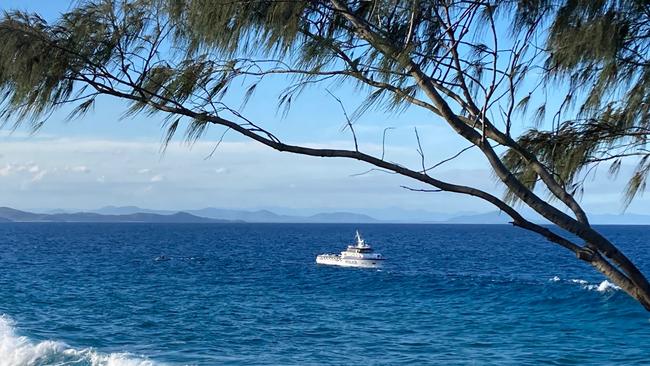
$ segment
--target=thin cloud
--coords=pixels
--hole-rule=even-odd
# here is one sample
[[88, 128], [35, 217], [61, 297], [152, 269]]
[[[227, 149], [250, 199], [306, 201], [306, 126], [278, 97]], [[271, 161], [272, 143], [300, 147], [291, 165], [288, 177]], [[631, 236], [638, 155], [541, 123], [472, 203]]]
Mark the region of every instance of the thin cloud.
[[88, 173], [92, 170], [86, 166], [84, 165], [80, 165], [78, 166], [66, 167], [65, 170], [73, 172], [84, 173]]
[[21, 172], [36, 173], [41, 170], [39, 166], [31, 162], [24, 164], [7, 164], [2, 168], [0, 168], [0, 176], [7, 176], [15, 172]]
[[44, 178], [47, 173], [47, 170], [40, 170], [33, 176], [31, 180], [32, 182], [36, 182], [40, 181]]
[[11, 173], [12, 169], [12, 165], [8, 164], [6, 164], [5, 167], [1, 168], [0, 169], [0, 176], [7, 176]]
[[[0, 163], [0, 173], [2, 196], [6, 205], [50, 207], [100, 206], [107, 203], [125, 205], [135, 204], [145, 207], [200, 207], [210, 205], [242, 207], [286, 206], [290, 203], [296, 207], [325, 208], [348, 207], [352, 201], [356, 206], [369, 208], [393, 205], [416, 209], [427, 209], [441, 207], [448, 211], [486, 211], [492, 209], [477, 200], [450, 194], [429, 195], [403, 190], [400, 185], [416, 184], [393, 175], [375, 172], [359, 177], [351, 175], [369, 170], [370, 166], [355, 161], [342, 159], [320, 159], [280, 153], [253, 143], [235, 142], [223, 142], [218, 151], [211, 159], [203, 160], [214, 148], [212, 141], [198, 142], [191, 150], [180, 144], [172, 144], [162, 159], [159, 153], [159, 142], [70, 139], [34, 140], [2, 143], [4, 159]], [[436, 169], [433, 173], [440, 179], [478, 186], [496, 195], [503, 193], [492, 178], [488, 169], [454, 162]], [[604, 183], [600, 176], [595, 182], [589, 184], [594, 194], [585, 193], [585, 202], [603, 212], [613, 212], [619, 209], [620, 181]], [[397, 161], [406, 161], [405, 165], [419, 167], [420, 161], [414, 149], [386, 147], [386, 156]], [[647, 199], [638, 201], [629, 209], [647, 212]], [[332, 148], [343, 143], [334, 142], [309, 145], [313, 147]], [[366, 150], [375, 150], [377, 157], [382, 154], [381, 145], [366, 145]], [[454, 151], [435, 151], [442, 158], [453, 155]], [[433, 164], [440, 160], [431, 156], [426, 163]], [[115, 157], [115, 151], [122, 151], [125, 156]], [[94, 175], [72, 174], [88, 172]], [[155, 194], [143, 195], [147, 191]]]
[[152, 177], [151, 176], [150, 182], [159, 182], [163, 181], [165, 177], [163, 175], [159, 174]]

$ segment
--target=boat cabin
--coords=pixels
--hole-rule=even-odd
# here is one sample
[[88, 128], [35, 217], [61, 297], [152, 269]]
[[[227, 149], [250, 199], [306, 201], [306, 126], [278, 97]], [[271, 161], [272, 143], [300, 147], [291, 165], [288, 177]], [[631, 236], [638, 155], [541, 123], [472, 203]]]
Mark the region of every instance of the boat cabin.
[[372, 252], [372, 248], [369, 246], [362, 247], [354, 246], [351, 245], [347, 247], [347, 252], [360, 253], [370, 253]]

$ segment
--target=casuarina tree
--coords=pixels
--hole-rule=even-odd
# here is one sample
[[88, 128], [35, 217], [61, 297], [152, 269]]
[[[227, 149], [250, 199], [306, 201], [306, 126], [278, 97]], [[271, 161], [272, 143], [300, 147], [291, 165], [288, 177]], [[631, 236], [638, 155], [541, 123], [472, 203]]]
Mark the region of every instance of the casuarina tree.
[[[2, 92], [0, 115], [5, 125], [29, 124], [35, 131], [61, 106], [73, 106], [71, 118], [89, 112], [99, 96], [108, 95], [128, 102], [123, 113], [155, 116], [165, 124], [167, 143], [182, 128], [188, 140], [198, 140], [210, 126], [236, 133], [276, 150], [304, 155], [356, 159], [372, 167], [396, 173], [428, 187], [418, 190], [455, 192], [489, 202], [512, 219], [512, 225], [537, 233], [597, 269], [650, 311], [650, 284], [631, 259], [592, 226], [578, 199], [584, 178], [593, 167], [607, 162], [613, 175], [625, 160], [636, 159], [638, 165], [624, 192], [624, 204], [643, 190], [650, 167], [646, 145], [650, 112], [649, 5], [643, 1], [548, 1], [542, 0], [498, 1], [348, 0], [291, 1], [263, 0], [93, 0], [79, 2], [50, 24], [37, 14], [6, 12], [0, 24], [0, 88]], [[428, 166], [419, 134], [415, 132], [421, 163], [415, 167], [362, 150], [353, 123], [372, 107], [389, 112], [418, 107], [428, 113], [430, 124], [445, 124], [465, 141], [470, 148], [479, 152], [506, 194], [502, 198], [478, 188], [438, 179], [434, 169], [442, 163], [453, 164], [453, 158]], [[279, 77], [285, 84], [278, 92], [278, 107], [283, 111], [300, 102], [299, 93], [308, 88], [331, 88], [333, 84], [356, 85], [362, 96], [354, 113], [344, 113], [351, 140], [351, 149], [328, 149], [289, 144], [268, 128], [268, 121], [250, 119], [242, 108], [260, 83]], [[518, 207], [530, 208], [561, 230], [533, 223]], [[239, 98], [237, 106], [226, 102]]]

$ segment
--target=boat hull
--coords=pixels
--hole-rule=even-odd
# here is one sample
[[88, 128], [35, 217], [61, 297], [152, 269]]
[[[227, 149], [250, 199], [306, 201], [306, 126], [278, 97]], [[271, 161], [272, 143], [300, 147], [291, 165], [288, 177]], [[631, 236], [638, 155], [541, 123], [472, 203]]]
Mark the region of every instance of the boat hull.
[[341, 258], [340, 256], [326, 255], [320, 255], [316, 257], [316, 262], [317, 264], [338, 266], [345, 267], [377, 268], [382, 267], [384, 260], [382, 259], [368, 259], [346, 258]]

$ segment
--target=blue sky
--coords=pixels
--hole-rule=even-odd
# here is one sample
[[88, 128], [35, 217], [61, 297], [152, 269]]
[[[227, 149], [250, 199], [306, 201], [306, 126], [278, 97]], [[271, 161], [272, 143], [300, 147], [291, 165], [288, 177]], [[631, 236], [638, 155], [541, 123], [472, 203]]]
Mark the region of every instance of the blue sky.
[[[160, 209], [187, 209], [211, 206], [218, 207], [252, 209], [281, 207], [312, 212], [346, 210], [371, 213], [388, 208], [442, 212], [491, 211], [492, 207], [476, 199], [447, 193], [418, 193], [405, 190], [400, 185], [419, 186], [409, 180], [384, 173], [374, 172], [360, 176], [354, 175], [369, 169], [365, 164], [349, 160], [306, 157], [280, 153], [229, 134], [222, 145], [208, 159], [222, 131], [215, 128], [191, 147], [179, 139], [172, 143], [163, 155], [160, 150], [164, 132], [161, 128], [162, 116], [122, 119], [123, 102], [104, 96], [98, 102], [95, 110], [81, 119], [66, 122], [67, 110], [62, 110], [54, 114], [44, 128], [34, 136], [24, 127], [12, 133], [6, 130], [0, 132], [0, 204], [25, 209], [73, 208], [90, 209], [106, 205], [132, 205]], [[311, 89], [302, 96], [286, 118], [281, 118], [275, 107], [282, 80], [275, 80], [261, 86], [245, 109], [246, 114], [288, 142], [327, 147], [354, 147], [349, 132], [341, 129], [345, 120], [339, 105], [324, 89]], [[467, 145], [440, 120], [422, 110], [412, 108], [398, 115], [374, 111], [363, 116], [355, 125], [362, 149], [380, 155], [383, 128], [395, 127], [387, 137], [387, 159], [415, 167], [419, 166], [413, 127], [418, 128], [428, 163], [434, 163], [452, 155]], [[436, 170], [434, 177], [458, 183], [473, 185], [500, 195], [501, 190], [493, 179], [485, 161], [476, 153], [470, 151], [459, 159]], [[618, 213], [621, 209], [620, 203], [622, 183], [607, 179], [603, 170], [589, 183], [582, 201], [588, 211], [600, 213]], [[2, 0], [3, 9], [18, 8], [37, 11], [50, 20], [69, 6], [65, 1], [53, 2]], [[362, 100], [351, 87], [330, 85], [344, 102], [346, 109], [353, 110]], [[647, 198], [634, 201], [628, 212], [650, 213]], [[625, 178], [630, 168], [626, 167], [620, 177]]]

